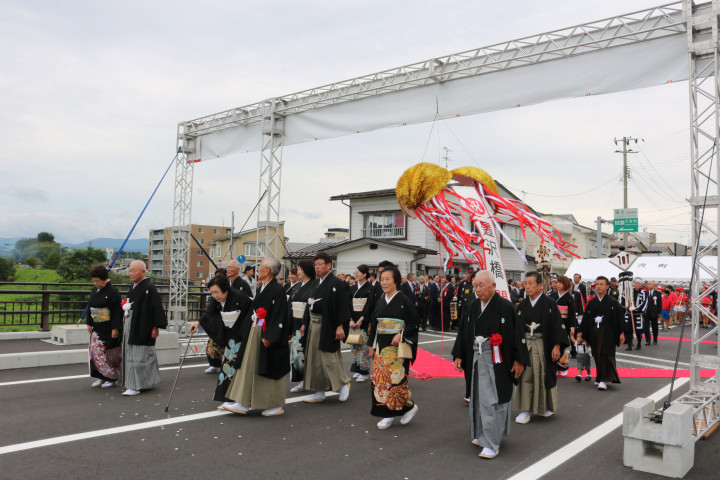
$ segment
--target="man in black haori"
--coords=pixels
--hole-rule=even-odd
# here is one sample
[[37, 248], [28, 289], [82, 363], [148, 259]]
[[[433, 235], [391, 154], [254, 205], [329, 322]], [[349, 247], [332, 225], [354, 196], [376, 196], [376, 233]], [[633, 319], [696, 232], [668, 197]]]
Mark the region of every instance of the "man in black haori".
[[512, 408], [520, 412], [515, 419], [516, 423], [524, 424], [529, 422], [532, 414], [539, 414], [545, 417], [553, 415], [557, 408], [557, 369], [556, 362], [570, 343], [567, 330], [555, 301], [548, 295], [542, 293], [542, 276], [537, 272], [528, 272], [525, 276], [526, 297], [519, 304], [518, 321], [524, 329], [531, 364], [524, 372], [516, 389]]
[[585, 311], [578, 335], [578, 341], [586, 340], [590, 344], [596, 367], [596, 382], [598, 390], [607, 390], [607, 382], [621, 383], [617, 372], [615, 356], [616, 348], [625, 342], [624, 325], [624, 310], [617, 301], [608, 293], [609, 281], [604, 275], [596, 278], [596, 296], [587, 303]]
[[230, 283], [230, 287], [234, 289], [242, 292], [249, 297], [252, 298], [253, 294], [252, 290], [247, 282], [242, 278], [240, 274], [241, 264], [236, 260], [231, 260], [227, 265], [226, 269], [227, 273], [227, 278]]
[[476, 297], [472, 285], [472, 279], [475, 271], [472, 268], [468, 268], [464, 279], [457, 284], [456, 294], [457, 300], [457, 323], [459, 323], [462, 316], [462, 311], [465, 305], [466, 305]]
[[313, 258], [317, 280], [311, 292], [311, 298], [307, 300], [310, 307], [303, 333], [307, 332], [307, 349], [304, 382], [304, 389], [316, 392], [302, 400], [307, 403], [317, 403], [325, 400], [325, 392], [329, 390], [339, 392], [339, 401], [344, 402], [348, 399], [350, 390], [350, 377], [343, 367], [340, 344], [345, 338], [350, 319], [350, 307], [347, 290], [343, 282], [332, 274], [332, 258], [325, 252], [320, 252]]
[[156, 339], [159, 335], [159, 329], [167, 327], [167, 320], [160, 296], [155, 287], [149, 280], [145, 278], [146, 266], [143, 261], [136, 260], [130, 263], [128, 275], [133, 284], [128, 291], [127, 300], [123, 306], [125, 313], [123, 332], [122, 366], [119, 384], [127, 388], [122, 395], [137, 395], [142, 390], [151, 389], [160, 382], [159, 368], [155, 348]]
[[222, 405], [223, 409], [237, 413], [244, 414], [251, 410], [262, 410], [262, 416], [282, 415], [285, 402], [285, 376], [290, 372], [290, 351], [288, 341], [292, 324], [288, 317], [287, 297], [281, 284], [276, 279], [282, 264], [276, 259], [265, 258], [258, 268], [257, 277], [262, 284], [257, 287], [256, 294], [252, 302], [252, 322], [246, 322], [242, 336], [244, 352], [239, 370], [232, 380], [226, 395], [234, 404], [228, 402]]
[[510, 406], [513, 390], [529, 361], [528, 353], [521, 322], [517, 321], [513, 304], [497, 293], [494, 274], [487, 270], [481, 270], [475, 274], [472, 283], [477, 298], [467, 303], [463, 318], [459, 323], [458, 335], [452, 351], [456, 370], [466, 368], [472, 370], [472, 384], [469, 409], [470, 419], [470, 436], [472, 443], [482, 447], [479, 457], [491, 459], [498, 454], [502, 437], [509, 434], [511, 421], [511, 410]]

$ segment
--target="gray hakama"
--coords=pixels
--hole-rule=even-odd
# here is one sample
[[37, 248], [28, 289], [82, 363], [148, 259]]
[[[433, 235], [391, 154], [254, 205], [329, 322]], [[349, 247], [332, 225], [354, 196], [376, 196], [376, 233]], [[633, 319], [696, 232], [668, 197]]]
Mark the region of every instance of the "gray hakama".
[[499, 450], [502, 437], [508, 435], [510, 431], [511, 417], [510, 402], [499, 404], [495, 380], [492, 353], [492, 348], [488, 339], [482, 342], [482, 354], [478, 350], [477, 342], [473, 350], [472, 383], [471, 396], [469, 406], [471, 439], [478, 441], [479, 445], [496, 451]]
[[515, 387], [515, 393], [512, 404], [513, 409], [519, 411], [527, 411], [533, 414], [543, 414], [547, 411], [555, 412], [558, 406], [557, 393], [557, 386], [548, 389], [545, 384], [546, 370], [544, 345], [541, 333], [532, 334], [526, 333], [527, 348], [530, 355], [530, 366], [525, 369], [520, 377], [521, 386]]
[[120, 375], [118, 381], [120, 385], [130, 389], [137, 390], [151, 389], [160, 382], [159, 367], [157, 359], [155, 346], [133, 345], [129, 343], [131, 318], [133, 313], [129, 310], [126, 314], [123, 331], [122, 364]]
[[247, 408], [263, 410], [278, 407], [282, 407], [285, 403], [285, 377], [276, 380], [265, 377], [258, 374], [258, 361], [259, 351], [261, 344], [262, 326], [256, 325], [251, 328], [246, 344], [244, 355], [240, 369], [234, 376], [226, 394], [228, 398]]
[[312, 391], [338, 391], [344, 386], [350, 382], [350, 378], [343, 366], [341, 352], [339, 349], [334, 353], [320, 351], [321, 322], [323, 318], [319, 315], [310, 314], [308, 341], [306, 357], [304, 384], [305, 390]]

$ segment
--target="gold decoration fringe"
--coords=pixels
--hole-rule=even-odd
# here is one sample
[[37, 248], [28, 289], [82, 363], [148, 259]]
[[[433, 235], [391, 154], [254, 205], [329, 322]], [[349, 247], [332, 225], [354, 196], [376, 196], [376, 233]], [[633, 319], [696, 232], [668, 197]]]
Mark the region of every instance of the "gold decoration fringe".
[[408, 169], [407, 169], [399, 179], [396, 188], [396, 194], [398, 202], [403, 206], [412, 211], [428, 201], [442, 190], [452, 178], [452, 174], [443, 167], [429, 163], [420, 163]]
[[491, 176], [484, 170], [474, 167], [460, 167], [451, 171], [452, 178], [464, 185], [469, 186], [471, 183], [466, 179], [469, 178], [478, 181], [496, 194], [499, 194], [497, 185]]

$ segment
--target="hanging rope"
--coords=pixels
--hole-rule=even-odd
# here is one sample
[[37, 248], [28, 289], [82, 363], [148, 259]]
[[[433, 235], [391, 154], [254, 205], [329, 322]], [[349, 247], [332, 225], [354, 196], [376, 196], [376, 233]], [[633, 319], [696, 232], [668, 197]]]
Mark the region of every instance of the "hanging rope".
[[[108, 267], [108, 272], [113, 267], [123, 250], [133, 232], [146, 210], [170, 169], [176, 161], [181, 149], [179, 146], [175, 155], [162, 176], [133, 225], [121, 246], [115, 255]], [[77, 324], [79, 324], [86, 315], [89, 308], [89, 302], [85, 307]]]

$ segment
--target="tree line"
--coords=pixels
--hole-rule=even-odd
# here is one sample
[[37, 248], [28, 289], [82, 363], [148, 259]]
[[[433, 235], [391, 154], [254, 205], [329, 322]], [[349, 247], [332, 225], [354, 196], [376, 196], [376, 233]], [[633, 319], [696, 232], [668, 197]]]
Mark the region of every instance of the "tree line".
[[[88, 280], [87, 274], [91, 266], [106, 261], [106, 250], [89, 247], [82, 249], [69, 249], [56, 242], [53, 234], [48, 232], [40, 232], [36, 237], [19, 239], [16, 243], [11, 258], [0, 257], [0, 281], [13, 281], [16, 263], [24, 264], [34, 268], [41, 267], [47, 269], [55, 270], [65, 282]], [[123, 258], [137, 259], [144, 260], [146, 256], [141, 252], [123, 252]]]

